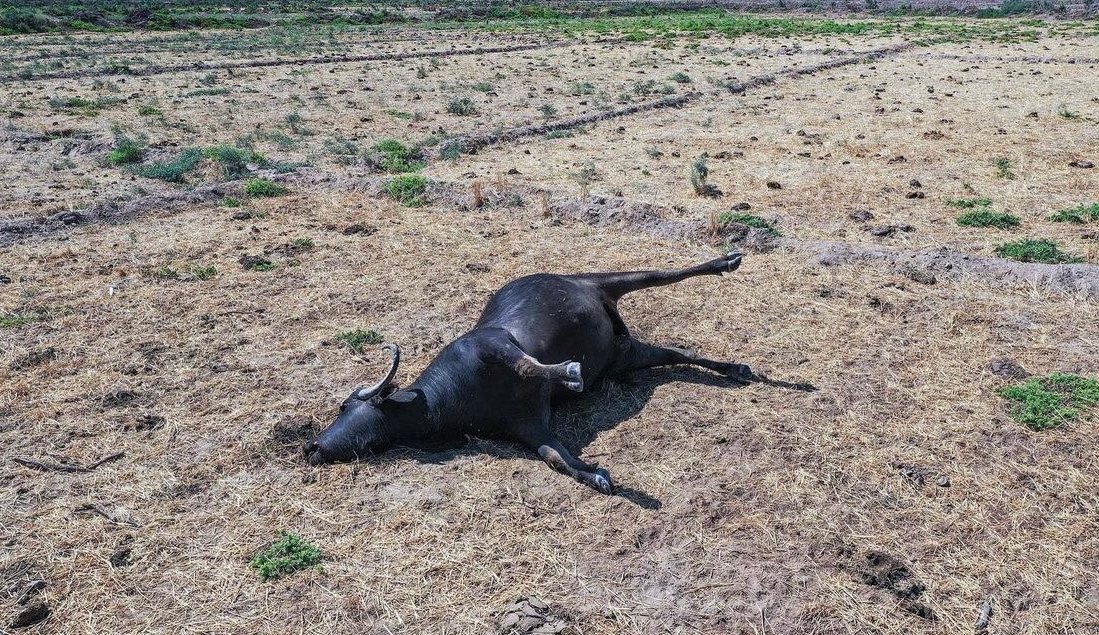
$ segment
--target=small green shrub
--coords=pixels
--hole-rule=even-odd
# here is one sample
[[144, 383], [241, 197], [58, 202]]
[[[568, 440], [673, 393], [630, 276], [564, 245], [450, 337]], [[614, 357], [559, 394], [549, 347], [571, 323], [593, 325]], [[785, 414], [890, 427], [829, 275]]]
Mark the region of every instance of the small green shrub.
[[998, 178], [1010, 179], [1014, 179], [1015, 175], [1012, 169], [1012, 165], [1009, 159], [1005, 158], [997, 158], [994, 163], [996, 168]]
[[473, 85], [472, 88], [477, 91], [487, 93], [491, 92], [495, 90], [494, 86], [490, 83], [486, 82], [480, 82]]
[[453, 98], [448, 103], [446, 109], [448, 113], [455, 115], [464, 116], [476, 115], [478, 111], [477, 107], [471, 99], [467, 97]]
[[184, 175], [194, 169], [202, 159], [203, 154], [201, 150], [196, 148], [189, 148], [182, 151], [178, 158], [168, 163], [134, 164], [129, 169], [140, 176], [178, 183], [183, 182]]
[[179, 272], [166, 264], [155, 269], [149, 273], [150, 277], [159, 280], [174, 280], [179, 278]]
[[224, 171], [226, 178], [231, 179], [237, 179], [249, 175], [254, 167], [270, 167], [270, 162], [264, 156], [248, 149], [230, 145], [223, 144], [210, 147], [204, 150], [204, 155], [219, 164]]
[[1069, 222], [1079, 224], [1083, 224], [1089, 221], [1099, 221], [1099, 202], [1095, 203], [1079, 205], [1079, 206], [1058, 211], [1050, 216], [1049, 220], [1053, 222]]
[[1080, 262], [1081, 259], [1061, 251], [1057, 244], [1053, 241], [1048, 239], [1028, 239], [1008, 243], [998, 246], [995, 250], [996, 255], [1021, 262], [1032, 262], [1054, 264]]
[[409, 207], [418, 207], [427, 203], [424, 197], [428, 180], [424, 176], [416, 174], [406, 174], [390, 180], [386, 187], [387, 194], [394, 199]]
[[670, 76], [670, 80], [676, 83], [683, 84], [687, 84], [692, 82], [690, 76], [683, 72], [677, 72]]
[[753, 214], [725, 212], [719, 216], [719, 223], [724, 226], [734, 222], [739, 223], [754, 228], [765, 230], [771, 235], [777, 237], [783, 236], [781, 232], [774, 223]]
[[423, 168], [424, 164], [420, 159], [422, 155], [418, 149], [408, 147], [399, 141], [392, 139], [383, 139], [374, 145], [373, 150], [382, 156], [380, 166], [385, 172], [396, 173], [412, 172]]
[[137, 109], [138, 114], [142, 116], [158, 116], [162, 115], [162, 111], [157, 107], [153, 105], [142, 105]]
[[257, 197], [275, 197], [287, 194], [289, 190], [285, 187], [279, 184], [264, 178], [255, 178], [248, 181], [245, 187], [245, 192], [248, 196]]
[[303, 569], [318, 565], [322, 561], [323, 555], [319, 548], [307, 542], [299, 536], [291, 533], [284, 533], [279, 540], [257, 554], [250, 562], [251, 568], [255, 568], [264, 582]]
[[440, 158], [453, 161], [461, 157], [463, 153], [461, 142], [454, 139], [443, 144], [439, 152]]
[[987, 208], [983, 208], [969, 212], [960, 216], [956, 219], [956, 223], [960, 226], [969, 227], [994, 227], [1000, 229], [1011, 229], [1019, 226], [1021, 222], [1018, 217], [1006, 212], [996, 212]]
[[591, 82], [585, 82], [576, 82], [571, 85], [570, 89], [570, 93], [575, 96], [588, 95], [592, 95], [596, 92], [595, 87]]
[[242, 201], [235, 197], [226, 197], [222, 202], [222, 206], [229, 208], [238, 208], [242, 206]]
[[296, 238], [291, 243], [294, 248], [300, 251], [304, 251], [311, 250], [315, 247], [315, 242], [310, 238]]
[[363, 346], [374, 346], [382, 344], [384, 340], [382, 335], [373, 330], [354, 330], [339, 333], [335, 338], [342, 343], [355, 353], [363, 353]]
[[1008, 410], [1015, 419], [1034, 430], [1044, 430], [1075, 421], [1081, 411], [1099, 403], [1099, 381], [1067, 373], [1053, 373], [1046, 377], [1031, 378], [1020, 384], [1004, 387], [999, 391], [1001, 396], [1016, 403]]
[[116, 166], [139, 162], [143, 157], [147, 143], [144, 138], [134, 138], [118, 133], [116, 136], [116, 143], [115, 148], [110, 151], [108, 155], [108, 162], [112, 165]]
[[550, 104], [544, 104], [538, 108], [545, 119], [548, 120], [553, 118], [559, 113], [556, 107]]

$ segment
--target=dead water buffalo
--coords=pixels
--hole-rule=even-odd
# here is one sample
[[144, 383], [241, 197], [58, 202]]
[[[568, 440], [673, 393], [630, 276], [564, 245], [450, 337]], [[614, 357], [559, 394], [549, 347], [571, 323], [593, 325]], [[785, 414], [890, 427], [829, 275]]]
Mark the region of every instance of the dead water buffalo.
[[511, 281], [492, 296], [474, 329], [447, 345], [413, 384], [399, 391], [392, 382], [401, 359], [397, 345], [387, 345], [393, 359], [386, 377], [373, 386], [358, 389], [343, 402], [335, 422], [303, 448], [311, 464], [353, 459], [377, 453], [395, 445], [413, 445], [432, 438], [470, 436], [504, 438], [524, 445], [537, 452], [550, 466], [609, 495], [614, 489], [609, 472], [575, 458], [549, 429], [552, 402], [607, 377], [638, 369], [677, 364], [693, 364], [735, 379], [751, 379], [751, 370], [745, 365], [707, 359], [685, 349], [655, 346], [632, 337], [616, 307], [622, 295], [645, 288], [672, 284], [696, 276], [721, 275], [739, 268], [742, 254], [732, 253], [705, 263], [679, 270], [564, 275], [538, 274]]

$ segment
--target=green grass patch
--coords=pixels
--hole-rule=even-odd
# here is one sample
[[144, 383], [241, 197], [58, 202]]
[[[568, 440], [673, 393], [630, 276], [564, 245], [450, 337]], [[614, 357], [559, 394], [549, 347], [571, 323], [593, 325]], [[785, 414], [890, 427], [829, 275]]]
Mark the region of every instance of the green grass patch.
[[235, 197], [226, 197], [222, 202], [222, 206], [229, 208], [238, 208], [242, 206], [242, 201]]
[[960, 216], [956, 219], [956, 223], [960, 226], [969, 227], [994, 227], [1000, 229], [1011, 229], [1019, 226], [1021, 222], [1020, 218], [1009, 213], [1003, 212], [997, 212], [987, 208], [983, 208], [968, 212]]
[[381, 345], [384, 340], [382, 335], [373, 330], [354, 330], [339, 333], [335, 338], [342, 343], [355, 353], [363, 353], [363, 346], [372, 346]]
[[1049, 220], [1053, 222], [1069, 222], [1079, 224], [1083, 224], [1089, 221], [1099, 221], [1099, 202], [1095, 203], [1083, 204], [1076, 207], [1060, 210], [1049, 217]]
[[248, 196], [257, 197], [274, 197], [283, 195], [289, 192], [287, 188], [270, 180], [261, 178], [256, 178], [248, 181], [245, 187], [245, 192]]
[[1099, 384], [1096, 380], [1069, 373], [1054, 373], [1044, 377], [1031, 378], [1022, 383], [1002, 388], [999, 392], [1002, 397], [1014, 402], [1009, 409], [1010, 414], [1018, 421], [1034, 430], [1043, 430], [1060, 426], [1075, 421], [1083, 409], [1089, 408], [1099, 403]]
[[196, 168], [204, 156], [202, 150], [195, 148], [188, 148], [183, 150], [175, 160], [164, 163], [138, 164], [131, 165], [128, 169], [140, 176], [182, 184], [185, 174]]
[[214, 278], [218, 272], [215, 266], [211, 265], [196, 265], [191, 267], [191, 272], [197, 279], [205, 281]]
[[159, 116], [163, 114], [160, 108], [153, 105], [142, 105], [137, 110], [138, 114], [142, 116]]
[[323, 557], [319, 548], [309, 543], [299, 536], [291, 533], [284, 533], [280, 538], [268, 547], [256, 554], [249, 564], [258, 572], [262, 580], [266, 581], [290, 574], [296, 571], [319, 565]]
[[426, 204], [425, 194], [427, 183], [426, 177], [418, 174], [408, 174], [396, 177], [388, 182], [386, 186], [386, 192], [392, 198], [409, 207], [419, 207]]
[[997, 177], [1007, 179], [1014, 179], [1015, 175], [1013, 171], [1013, 167], [1009, 159], [1005, 158], [997, 158], [994, 162]]
[[687, 84], [692, 82], [692, 81], [689, 75], [683, 72], [677, 72], [670, 76], [670, 80], [676, 83], [683, 84]]
[[1054, 241], [1047, 239], [1028, 239], [1007, 243], [996, 247], [995, 252], [997, 256], [1023, 262], [1033, 262], [1051, 264], [1073, 263], [1082, 261], [1082, 259], [1063, 252]]
[[734, 222], [754, 228], [765, 230], [771, 235], [777, 237], [783, 236], [781, 232], [775, 224], [756, 215], [744, 213], [723, 212], [718, 219], [721, 225], [727, 225]]

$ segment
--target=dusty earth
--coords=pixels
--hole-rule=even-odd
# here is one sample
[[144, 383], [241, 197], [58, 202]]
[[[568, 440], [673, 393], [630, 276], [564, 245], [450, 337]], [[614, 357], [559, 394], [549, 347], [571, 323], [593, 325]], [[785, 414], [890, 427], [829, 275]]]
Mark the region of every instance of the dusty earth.
[[[1099, 200], [1099, 168], [1099, 149], [1099, 35], [1094, 22], [985, 21], [985, 35], [945, 40], [911, 34], [622, 40], [620, 34], [369, 29], [10, 37], [3, 40], [0, 151], [0, 441], [0, 628], [46, 633], [140, 632], [497, 633], [517, 629], [585, 633], [968, 633], [984, 611], [989, 634], [1099, 633], [1099, 493], [1094, 412], [1070, 426], [1035, 433], [1011, 419], [996, 391], [1022, 372], [1098, 374], [1097, 224], [1051, 223], [1051, 212]], [[381, 353], [353, 354], [336, 340], [343, 330], [374, 329], [407, 353], [398, 381], [409, 382], [443, 345], [469, 327], [492, 290], [523, 274], [683, 266], [715, 256], [729, 233], [713, 230], [711, 218], [742, 203], [782, 229], [781, 245], [753, 242], [737, 274], [629, 295], [622, 311], [637, 335], [750, 364], [774, 381], [738, 386], [689, 368], [648, 371], [597, 387], [554, 420], [568, 447], [611, 470], [623, 492], [606, 498], [560, 476], [515, 447], [486, 439], [438, 452], [399, 450], [360, 464], [313, 468], [301, 461], [300, 443], [326, 425], [349, 390], [383, 371]], [[146, 161], [167, 159], [186, 147], [247, 143], [273, 160], [308, 165], [286, 173], [256, 169], [290, 188], [282, 198], [249, 198], [208, 159], [180, 185], [139, 177], [105, 161], [116, 140], [111, 128], [149, 140]], [[388, 199], [359, 152], [380, 140], [458, 139], [601, 113], [607, 118], [557, 135], [527, 135], [449, 160], [427, 147], [428, 204], [412, 208]], [[908, 250], [947, 249], [989, 263], [996, 244], [1026, 236], [1053, 238], [1085, 263], [1040, 268], [1041, 276], [926, 275], [889, 264]], [[299, 534], [324, 551], [323, 566], [264, 583], [247, 562], [283, 530]], [[983, 196], [1024, 219], [1016, 230], [960, 228], [948, 199]], [[719, 198], [696, 197], [687, 178], [688, 164], [705, 152]], [[679, 108], [624, 109], [676, 95], [691, 97]], [[476, 114], [448, 114], [450, 99], [471, 98]], [[73, 96], [103, 100], [97, 108], [53, 106]], [[835, 258], [842, 249], [887, 254], [879, 259]], [[1071, 288], [1050, 283], [1066, 272], [1083, 282]], [[267, 272], [242, 266], [260, 256], [272, 264]], [[858, 55], [909, 45], [866, 62]], [[1009, 159], [1011, 177], [998, 175], [997, 158]]]

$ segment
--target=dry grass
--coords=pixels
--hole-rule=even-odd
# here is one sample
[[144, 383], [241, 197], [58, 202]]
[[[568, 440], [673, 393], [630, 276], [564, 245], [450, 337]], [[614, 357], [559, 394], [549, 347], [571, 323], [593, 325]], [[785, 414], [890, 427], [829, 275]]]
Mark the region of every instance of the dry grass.
[[[1088, 344], [1096, 307], [1066, 299], [992, 293], [968, 284], [921, 285], [871, 271], [810, 269], [781, 255], [755, 256], [731, 279], [694, 281], [628, 298], [622, 309], [637, 332], [654, 341], [686, 343], [717, 356], [745, 361], [777, 378], [810, 381], [821, 390], [806, 394], [760, 385], [739, 389], [698, 384], [699, 375], [681, 370], [650, 372], [608, 386], [558, 419], [571, 443], [610, 468], [620, 482], [662, 502], [656, 511], [591, 493], [505, 445], [478, 441], [453, 455], [397, 453], [378, 462], [313, 469], [296, 455], [300, 427], [323, 427], [346, 392], [382, 368], [377, 355], [358, 361], [333, 339], [337, 331], [375, 327], [408, 349], [405, 382], [447, 341], [469, 327], [490, 290], [522, 273], [682, 265], [710, 256], [702, 250], [576, 226], [545, 224], [536, 210], [458, 215], [438, 208], [409, 209], [322, 190], [259, 203], [267, 218], [237, 223], [216, 207], [77, 232], [68, 242], [14, 246], [4, 265], [26, 272], [10, 295], [71, 310], [66, 316], [10, 332], [2, 367], [34, 348], [53, 345], [60, 356], [28, 371], [3, 371], [7, 392], [3, 441], [9, 456], [62, 457], [84, 465], [121, 448], [127, 456], [88, 474], [37, 473], [5, 462], [9, 548], [1, 566], [28, 563], [46, 579], [56, 632], [152, 629], [279, 632], [303, 622], [318, 632], [381, 630], [460, 632], [491, 630], [495, 612], [517, 595], [541, 595], [585, 633], [656, 632], [674, 626], [710, 632], [748, 632], [764, 618], [779, 632], [956, 632], [969, 624], [986, 595], [997, 598], [1000, 621], [1021, 633], [1082, 632], [1097, 625], [1089, 564], [1097, 554], [1095, 472], [1089, 449], [1096, 418], [1050, 434], [1031, 433], [1005, 417], [987, 362], [1007, 355], [1031, 370], [1099, 371]], [[912, 566], [939, 621], [932, 624], [896, 611], [894, 597], [867, 588], [838, 565], [831, 548], [838, 543], [890, 552]], [[296, 532], [325, 550], [325, 568], [263, 585], [247, 562], [281, 530]], [[241, 270], [237, 257], [308, 235], [318, 244], [295, 266], [264, 273]], [[205, 282], [161, 281], [140, 274], [150, 268], [202, 261], [222, 273]], [[88, 502], [118, 511], [134, 525], [74, 512]], [[138, 396], [127, 406], [104, 406], [103, 397], [124, 387]], [[147, 413], [165, 417], [165, 427], [150, 431], [129, 430]], [[344, 236], [340, 230], [355, 221], [379, 228], [371, 237]], [[108, 558], [124, 543], [133, 551], [129, 565], [113, 568]], [[470, 276], [469, 263], [488, 263], [489, 273]], [[922, 486], [904, 476], [913, 470], [928, 474]]]
[[[598, 157], [593, 193], [661, 202], [702, 224], [714, 209], [689, 193], [686, 161], [707, 151], [712, 182], [726, 193], [722, 210], [743, 199], [790, 236], [869, 241], [846, 216], [855, 208], [873, 209], [876, 223], [908, 222], [918, 230], [889, 239], [900, 245], [952, 243], [984, 250], [986, 237], [959, 230], [942, 198], [961, 196], [961, 180], [1041, 229], [1049, 210], [1097, 198], [1089, 171], [1062, 169], [1060, 160], [1094, 147], [1094, 126], [1025, 112], [1061, 103], [1094, 117], [1086, 65], [1041, 65], [1042, 75], [909, 53], [873, 64], [836, 70], [727, 99], [606, 124], [571, 139], [525, 141], [427, 168], [432, 180], [454, 182], [469, 212], [440, 200], [419, 209], [303, 177], [285, 197], [250, 200], [237, 209], [202, 203], [20, 242], [0, 252], [0, 313], [24, 312], [38, 321], [0, 330], [0, 541], [0, 627], [6, 626], [28, 582], [41, 579], [52, 614], [39, 632], [495, 633], [499, 613], [518, 596], [539, 596], [579, 633], [968, 633], [986, 598], [996, 604], [990, 633], [1087, 635], [1099, 631], [1099, 469], [1094, 460], [1095, 410], [1071, 425], [1037, 433], [1008, 418], [990, 362], [1008, 357], [1030, 371], [1098, 374], [1095, 303], [1072, 297], [990, 289], [977, 279], [922, 284], [871, 266], [822, 268], [789, 253], [749, 254], [737, 274], [635, 294], [621, 303], [627, 322], [644, 338], [750, 364], [776, 379], [813, 383], [811, 394], [760, 383], [737, 389], [687, 369], [650, 370], [597, 388], [554, 420], [567, 444], [641, 494], [606, 498], [566, 479], [513, 446], [483, 439], [438, 454], [400, 450], [368, 463], [311, 468], [300, 459], [299, 442], [328, 423], [350, 390], [383, 371], [384, 355], [350, 353], [337, 334], [372, 329], [406, 350], [399, 381], [407, 382], [449, 341], [472, 325], [491, 291], [523, 274], [681, 266], [714, 256], [712, 249], [560, 220], [552, 208], [576, 171]], [[169, 124], [149, 123], [152, 152], [229, 142], [240, 130], [273, 129], [287, 118], [276, 97], [299, 96], [302, 125], [324, 131], [283, 152], [260, 141], [265, 154], [355, 173], [319, 152], [330, 130], [369, 145], [398, 126], [412, 141], [440, 126], [459, 132], [445, 111], [443, 77], [492, 82], [497, 92], [473, 127], [535, 119], [549, 86], [562, 118], [582, 112], [584, 96], [562, 98], [558, 90], [585, 79], [608, 91], [683, 70], [702, 83], [699, 54], [678, 46], [580, 44], [548, 54], [456, 58], [418, 85], [415, 64], [282, 68], [235, 75], [231, 97], [167, 98], [196, 87], [200, 75], [129, 78], [123, 93], [159, 98]], [[0, 98], [0, 107], [27, 112], [3, 138], [0, 206], [36, 216], [136, 191], [176, 190], [99, 165], [114, 110], [89, 120], [48, 112], [44, 98], [62, 86], [30, 82]], [[737, 79], [828, 56], [818, 47], [869, 50], [894, 41], [817, 39], [809, 53], [777, 54], [784, 41], [705, 39], [699, 49]], [[297, 533], [324, 553], [322, 566], [263, 583], [248, 562], [283, 531]], [[1005, 46], [940, 47], [947, 53], [1083, 55], [1096, 46], [1094, 37]], [[926, 589], [915, 598], [869, 584], [868, 554], [896, 557]], [[62, 141], [27, 141], [20, 131], [49, 131], [54, 124], [91, 133], [67, 156]], [[495, 206], [495, 192], [514, 186], [545, 189], [522, 207]], [[998, 182], [984, 156], [999, 156], [1009, 143], [1019, 179]], [[120, 451], [125, 455], [87, 472], [39, 471], [11, 459], [89, 466]], [[381, 109], [398, 95], [423, 120], [394, 120]], [[1080, 228], [1049, 225], [1077, 253], [1089, 248]], [[445, 43], [450, 33], [390, 44], [386, 50]], [[270, 272], [244, 268], [241, 256], [262, 256], [274, 263]], [[927, 199], [903, 199], [910, 178], [920, 178]], [[43, 168], [65, 156], [77, 167], [53, 172]], [[922, 137], [926, 127], [950, 134], [934, 144]], [[934, 622], [913, 615], [914, 602], [933, 612]], [[942, 97], [948, 75], [965, 81]], [[656, 67], [629, 66], [642, 55]], [[849, 156], [857, 171], [834, 166]]]

